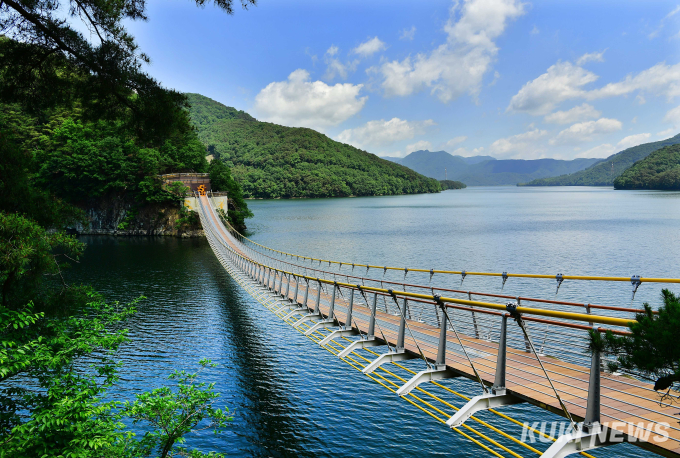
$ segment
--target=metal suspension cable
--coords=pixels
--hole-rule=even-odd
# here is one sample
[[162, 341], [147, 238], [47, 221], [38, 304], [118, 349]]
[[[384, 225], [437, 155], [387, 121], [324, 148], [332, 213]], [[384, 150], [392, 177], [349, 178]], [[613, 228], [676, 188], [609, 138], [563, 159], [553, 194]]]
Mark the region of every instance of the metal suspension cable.
[[529, 335], [523, 320], [522, 319], [521, 314], [516, 312], [516, 307], [514, 307], [515, 312], [511, 311], [511, 313], [522, 330], [531, 348], [553, 391], [565, 415], [570, 422], [574, 432], [578, 433], [578, 429], [576, 424], [563, 401], [562, 400], [543, 364], [537, 352]]
[[391, 295], [396, 305], [400, 312], [401, 317], [403, 318], [410, 335], [414, 342], [419, 352], [421, 357], [426, 364], [428, 368], [432, 368], [429, 362], [425, 356], [418, 342], [413, 333], [410, 325], [406, 319], [405, 315], [398, 303], [398, 301], [395, 295]]
[[446, 311], [446, 307], [442, 304], [440, 304], [445, 320], [447, 320], [441, 325], [446, 326], [446, 322], [447, 321], [451, 326], [458, 341], [463, 350], [466, 357], [476, 377], [484, 392], [484, 393], [488, 393], [488, 390], [483, 382], [472, 361], [467, 351], [465, 346], [459, 336], [455, 327], [451, 321]]

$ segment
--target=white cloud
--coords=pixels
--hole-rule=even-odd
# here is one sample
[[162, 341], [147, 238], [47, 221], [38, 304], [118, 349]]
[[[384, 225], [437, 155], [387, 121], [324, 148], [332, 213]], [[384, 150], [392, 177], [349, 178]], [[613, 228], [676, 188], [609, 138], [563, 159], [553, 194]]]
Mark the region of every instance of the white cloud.
[[672, 109], [667, 112], [664, 118], [664, 121], [667, 122], [671, 123], [675, 126], [680, 126], [680, 106], [679, 106]]
[[299, 69], [291, 73], [286, 81], [276, 82], [271, 83], [261, 90], [255, 98], [255, 109], [258, 115], [265, 120], [289, 126], [301, 126], [319, 129], [337, 125], [359, 112], [363, 107], [368, 97], [359, 97], [363, 85], [343, 84], [329, 85], [321, 81], [311, 81], [309, 73], [305, 70]]
[[588, 92], [588, 98], [592, 99], [615, 96], [627, 95], [637, 90], [664, 96], [669, 100], [680, 95], [680, 63], [670, 66], [664, 63], [660, 63], [652, 67], [639, 73], [635, 76], [629, 75], [622, 81], [615, 83], [610, 83], [599, 89]]
[[605, 158], [616, 152], [616, 148], [610, 144], [602, 144], [600, 145], [585, 151], [577, 155], [576, 158]]
[[[446, 43], [440, 45], [429, 54], [419, 54], [414, 58], [408, 57], [402, 61], [393, 61], [384, 63], [381, 68], [383, 79], [382, 85], [386, 96], [406, 96], [427, 88], [443, 102], [448, 102], [467, 92], [475, 98], [478, 94], [484, 77], [498, 53], [498, 49], [494, 41], [503, 33], [509, 21], [518, 17], [524, 13], [524, 4], [517, 0], [466, 0], [460, 7], [457, 1], [451, 9], [450, 17], [444, 29], [448, 36]], [[456, 20], [458, 13], [460, 17]]]
[[352, 129], [347, 129], [343, 131], [337, 136], [337, 140], [360, 148], [364, 148], [369, 146], [378, 147], [390, 145], [398, 141], [411, 139], [415, 136], [424, 134], [427, 127], [435, 125], [434, 120], [416, 121], [406, 121], [395, 117], [387, 121], [383, 120], [378, 120], [370, 121], [359, 127]]
[[411, 41], [415, 38], [416, 28], [417, 27], [413, 26], [409, 29], [403, 29], [400, 33], [400, 39], [403, 40], [407, 40]]
[[463, 142], [467, 139], [467, 136], [457, 136], [444, 143], [443, 148], [452, 148], [457, 145]]
[[532, 35], [536, 35], [540, 33], [540, 31], [536, 25], [534, 25], [533, 28], [530, 33]]
[[591, 53], [587, 53], [583, 55], [576, 61], [576, 65], [581, 66], [588, 62], [603, 62], [604, 60], [603, 56], [606, 50], [598, 53], [596, 52]]
[[366, 41], [362, 43], [352, 50], [353, 53], [358, 54], [364, 57], [370, 56], [379, 51], [386, 49], [386, 45], [377, 36], [373, 38]]
[[558, 111], [545, 116], [544, 121], [548, 123], [557, 124], [569, 124], [590, 119], [600, 118], [601, 112], [597, 110], [591, 105], [584, 103], [583, 104], [566, 111]]
[[351, 62], [343, 63], [336, 56], [339, 51], [339, 47], [332, 45], [326, 52], [324, 56], [324, 61], [327, 66], [326, 72], [324, 75], [324, 79], [331, 81], [337, 76], [341, 77], [342, 79], [346, 79], [349, 72], [355, 71], [359, 61], [357, 60]]
[[416, 151], [423, 150], [428, 150], [432, 149], [432, 144], [428, 141], [421, 140], [413, 144], [409, 144], [406, 148], [406, 152], [409, 153]]
[[544, 150], [537, 142], [542, 139], [549, 133], [544, 130], [534, 129], [524, 133], [515, 135], [497, 140], [492, 143], [489, 149], [492, 154], [504, 157], [511, 157], [514, 155], [522, 156], [524, 158], [535, 156], [541, 154]]
[[547, 72], [524, 85], [517, 94], [513, 96], [508, 107], [508, 111], [526, 112], [535, 115], [545, 115], [554, 109], [556, 105], [565, 100], [586, 96], [587, 91], [583, 89], [584, 86], [597, 80], [598, 76], [591, 72], [568, 62], [559, 62], [548, 68]]
[[639, 145], [643, 143], [651, 137], [651, 133], [643, 133], [627, 136], [617, 143], [617, 147], [622, 150], [635, 146]]
[[466, 148], [462, 147], [451, 152], [452, 155], [456, 155], [464, 157], [467, 157], [479, 155], [484, 151], [484, 147], [481, 147], [475, 148], [471, 151]]
[[679, 12], [680, 12], [680, 5], [677, 5], [675, 9], [674, 9], [663, 18], [660, 22], [657, 28], [648, 35], [648, 39], [652, 39], [659, 35], [662, 30], [664, 27], [666, 21], [675, 15]]
[[657, 133], [657, 136], [664, 138], [667, 138], [675, 135], [677, 131], [677, 129], [675, 128], [670, 128], [663, 131]]
[[549, 141], [550, 145], [569, 144], [574, 144], [592, 141], [597, 135], [615, 132], [622, 129], [622, 123], [616, 119], [606, 118], [601, 118], [596, 121], [588, 121], [574, 124], [568, 128], [562, 131], [554, 138]]

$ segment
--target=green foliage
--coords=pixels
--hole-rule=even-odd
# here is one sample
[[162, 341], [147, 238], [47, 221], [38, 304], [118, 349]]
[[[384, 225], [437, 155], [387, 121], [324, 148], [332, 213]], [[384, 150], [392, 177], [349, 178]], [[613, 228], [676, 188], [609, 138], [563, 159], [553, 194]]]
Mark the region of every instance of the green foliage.
[[563, 175], [555, 177], [538, 179], [522, 185], [528, 186], [612, 186], [616, 177], [620, 176], [623, 172], [636, 162], [648, 156], [653, 152], [666, 146], [673, 145], [680, 143], [680, 134], [674, 137], [661, 141], [648, 143], [629, 148], [613, 155], [604, 160], [593, 165], [584, 170], [568, 175]]
[[232, 177], [241, 185], [244, 197], [273, 198], [385, 195], [430, 192], [440, 192], [440, 187], [437, 181], [423, 176], [407, 168], [348, 145], [337, 142], [313, 130], [304, 128], [292, 128], [257, 121], [234, 110], [197, 94], [189, 94], [191, 102], [190, 112], [193, 123], [197, 126], [199, 137], [216, 159], [223, 161], [231, 170]]
[[214, 192], [227, 192], [229, 203], [227, 214], [227, 218], [232, 225], [239, 230], [245, 227], [245, 219], [254, 216], [248, 208], [247, 204], [242, 194], [241, 187], [232, 177], [229, 169], [223, 162], [218, 159], [213, 159], [210, 164], [208, 169], [210, 174], [211, 187]]
[[[0, 283], [2, 287], [2, 306], [11, 308], [15, 308], [25, 303], [27, 297], [36, 299], [40, 293], [39, 289], [45, 276], [57, 276], [61, 278], [61, 271], [67, 259], [76, 260], [82, 255], [84, 245], [73, 237], [60, 232], [48, 232], [33, 221], [17, 214], [7, 214], [0, 211]], [[68, 287], [62, 283], [64, 289]]]
[[[191, 453], [184, 448], [178, 448], [173, 452], [174, 443], [184, 444], [184, 435], [204, 429], [211, 429], [218, 435], [233, 419], [228, 410], [215, 409], [213, 405], [217, 400], [220, 394], [213, 392], [215, 383], [197, 382], [200, 370], [217, 366], [209, 360], [204, 359], [199, 362], [201, 366], [199, 372], [191, 374], [184, 371], [175, 371], [168, 378], [176, 383], [175, 391], [168, 387], [159, 388], [137, 395], [134, 402], [125, 402], [121, 414], [133, 419], [133, 423], [143, 422], [152, 428], [152, 432], [147, 432], [142, 439], [131, 447], [135, 449], [135, 456], [149, 456], [156, 451], [160, 458], [179, 455], [197, 457], [201, 456], [224, 457], [220, 454], [204, 455], [195, 451]], [[202, 428], [197, 427], [203, 423]]]
[[674, 145], [665, 147], [652, 153], [645, 158], [635, 163], [614, 180], [614, 185], [615, 189], [642, 189], [665, 190], [680, 190], [680, 145]]
[[603, 337], [599, 332], [591, 331], [590, 335], [591, 339], [590, 348], [616, 357], [618, 363], [609, 367], [613, 371], [619, 367], [636, 372], [656, 382], [655, 390], [667, 390], [674, 382], [680, 382], [680, 341], [678, 337], [680, 333], [680, 298], [665, 288], [661, 294], [663, 302], [656, 316], [648, 303], [644, 304], [644, 313], [637, 314], [636, 319], [638, 323], [630, 324], [631, 336], [617, 336], [609, 331]]
[[98, 198], [111, 194], [132, 194], [138, 201], [157, 202], [178, 200], [183, 197], [164, 190], [158, 175], [170, 171], [203, 171], [206, 167], [204, 148], [193, 134], [187, 134], [179, 145], [167, 141], [158, 148], [143, 148], [137, 145], [134, 138], [125, 129], [121, 122], [103, 121], [87, 123], [68, 118], [45, 139], [36, 154], [36, 162], [40, 164], [35, 184], [71, 202], [81, 202], [87, 199]]
[[179, 214], [180, 216], [176, 222], [175, 228], [180, 231], [184, 231], [192, 229], [200, 229], [200, 219], [198, 213], [194, 211], [190, 210], [183, 206], [180, 209]]
[[[227, 411], [213, 407], [220, 394], [214, 393], [214, 385], [197, 381], [198, 373], [191, 374], [184, 371], [175, 371], [169, 378], [175, 382], [175, 389], [164, 387], [136, 395], [134, 402], [104, 401], [106, 391], [118, 381], [119, 364], [113, 356], [121, 344], [127, 341], [127, 332], [119, 326], [135, 312], [135, 303], [125, 305], [105, 303], [91, 294], [90, 301], [81, 308], [78, 315], [59, 319], [51, 318], [44, 313], [35, 313], [32, 303], [16, 311], [0, 306], [0, 431], [1, 457], [6, 458], [21, 458], [29, 456], [52, 457], [117, 457], [124, 458], [162, 456], [219, 456], [175, 446], [183, 443], [186, 434], [210, 427], [217, 435], [232, 420]], [[125, 420], [133, 423], [146, 422], [150, 428], [141, 439], [126, 429]], [[202, 368], [215, 367], [207, 359], [200, 362]]]
[[459, 181], [449, 180], [440, 180], [439, 182], [441, 186], [442, 190], [457, 189], [462, 189], [467, 187], [466, 184]]

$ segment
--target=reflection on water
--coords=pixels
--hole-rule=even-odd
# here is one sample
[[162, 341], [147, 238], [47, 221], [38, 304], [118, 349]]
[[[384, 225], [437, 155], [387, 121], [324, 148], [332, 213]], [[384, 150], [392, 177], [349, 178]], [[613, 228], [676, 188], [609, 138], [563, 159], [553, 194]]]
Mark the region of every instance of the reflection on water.
[[[319, 456], [361, 456], [390, 457], [423, 456], [481, 456], [481, 451], [359, 373], [287, 326], [247, 295], [221, 268], [204, 239], [83, 237], [88, 246], [84, 260], [69, 273], [72, 281], [92, 284], [111, 300], [128, 301], [140, 295], [147, 296], [129, 325], [131, 342], [120, 351], [125, 364], [116, 397], [130, 399], [135, 392], [159, 386], [174, 368], [195, 369], [200, 358], [207, 357], [220, 364], [219, 371], [207, 373], [207, 379], [215, 380], [225, 405], [237, 409], [235, 422], [224, 435], [216, 437], [205, 431], [189, 440], [192, 445], [237, 456], [278, 457]], [[543, 273], [596, 273], [609, 275], [680, 276], [678, 221], [680, 217], [680, 193], [622, 192], [593, 188], [524, 189], [514, 188], [470, 188], [433, 195], [343, 199], [251, 201], [256, 218], [249, 224], [252, 237], [259, 242], [289, 251], [345, 260], [398, 266]], [[630, 306], [631, 285], [564, 282], [559, 293], [559, 299]], [[554, 282], [509, 280], [504, 289], [508, 294], [536, 295], [552, 298], [555, 294]], [[504, 409], [523, 422], [557, 418], [534, 407], [519, 405]], [[594, 452], [595, 456], [650, 456], [636, 447], [622, 445]], [[500, 292], [500, 279], [466, 278], [464, 288]], [[660, 285], [642, 285], [634, 304], [657, 301]], [[450, 385], [471, 396], [480, 390], [469, 381], [453, 381]], [[461, 278], [435, 277], [433, 283], [459, 288]], [[408, 281], [428, 283], [428, 278], [408, 273]], [[496, 425], [497, 417], [483, 416]]]

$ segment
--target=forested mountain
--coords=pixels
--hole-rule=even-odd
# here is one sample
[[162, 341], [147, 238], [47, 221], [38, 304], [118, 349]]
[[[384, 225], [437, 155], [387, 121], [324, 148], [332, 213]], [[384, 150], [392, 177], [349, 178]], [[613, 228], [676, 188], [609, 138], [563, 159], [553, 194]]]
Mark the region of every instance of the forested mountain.
[[620, 175], [628, 168], [636, 162], [646, 157], [655, 151], [667, 146], [680, 143], [680, 133], [674, 137], [665, 140], [643, 144], [629, 148], [613, 155], [581, 171], [567, 175], [563, 175], [550, 178], [539, 179], [523, 184], [529, 186], [610, 186], [614, 184], [614, 179]]
[[445, 179], [461, 181], [471, 186], [496, 185], [512, 185], [537, 178], [575, 172], [583, 169], [599, 161], [599, 159], [578, 159], [569, 161], [550, 159], [524, 160], [497, 160], [489, 156], [476, 156], [467, 158], [452, 155], [444, 151], [433, 152], [426, 150], [420, 150], [412, 153], [401, 159], [400, 163], [424, 175], [441, 180]]
[[614, 185], [615, 189], [639, 189], [662, 190], [680, 190], [680, 144], [667, 146], [653, 152], [646, 157], [635, 163], [614, 180]]
[[187, 94], [191, 106], [189, 111], [192, 122], [198, 130], [198, 135], [215, 159], [222, 161], [231, 168], [232, 175], [240, 183], [245, 197], [268, 198], [316, 197], [383, 195], [434, 192], [441, 191], [439, 183], [402, 166], [353, 147], [333, 140], [322, 134], [308, 128], [293, 128], [257, 121], [248, 114], [223, 105], [199, 94]]

